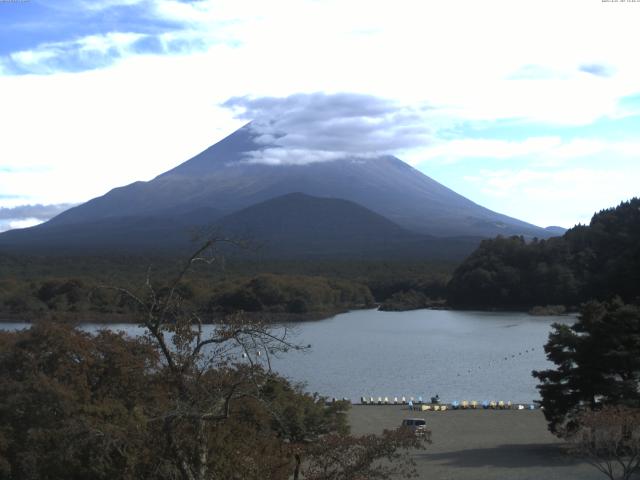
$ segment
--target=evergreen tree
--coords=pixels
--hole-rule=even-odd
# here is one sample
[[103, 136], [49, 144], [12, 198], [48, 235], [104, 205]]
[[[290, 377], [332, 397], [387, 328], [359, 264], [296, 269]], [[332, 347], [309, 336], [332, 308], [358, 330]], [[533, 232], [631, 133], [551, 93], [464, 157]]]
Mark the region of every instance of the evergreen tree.
[[618, 295], [628, 302], [640, 302], [640, 198], [635, 198], [614, 208], [602, 211], [594, 215], [589, 226], [579, 225], [566, 232], [564, 236], [543, 240], [526, 241], [522, 237], [498, 238], [484, 241], [456, 270], [448, 286], [448, 299], [452, 305], [459, 307], [502, 308], [530, 308], [537, 305], [560, 305], [574, 306], [591, 299], [608, 300]]
[[545, 347], [548, 359], [556, 364], [556, 368], [542, 371], [534, 371], [533, 375], [541, 381], [538, 388], [542, 397], [541, 403], [551, 431], [557, 433], [565, 427], [571, 428], [576, 415], [585, 408], [593, 409], [602, 404], [640, 406], [640, 314], [640, 306], [624, 305], [619, 299], [608, 303], [590, 302], [584, 305], [578, 320], [573, 326], [555, 324]]

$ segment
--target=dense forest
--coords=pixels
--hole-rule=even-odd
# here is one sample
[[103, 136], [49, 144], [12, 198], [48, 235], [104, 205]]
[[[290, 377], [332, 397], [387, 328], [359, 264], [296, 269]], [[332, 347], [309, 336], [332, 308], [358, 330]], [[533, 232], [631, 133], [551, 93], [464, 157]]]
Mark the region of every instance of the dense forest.
[[[263, 274], [248, 278], [240, 277], [212, 282], [207, 287], [197, 282], [186, 282], [180, 287], [182, 296], [189, 299], [211, 318], [240, 310], [245, 312], [268, 314], [276, 320], [287, 320], [282, 314], [295, 314], [295, 319], [315, 318], [319, 315], [326, 315], [350, 309], [372, 307], [375, 302], [367, 286], [351, 281], [318, 277]], [[2, 297], [2, 315], [6, 318], [20, 319], [53, 318], [86, 321], [127, 321], [135, 309], [115, 285], [100, 284], [92, 279], [64, 278], [54, 278], [40, 281], [18, 282], [11, 280], [0, 281], [0, 290]]]
[[[625, 302], [636, 302], [640, 294], [640, 199], [633, 199], [616, 207], [595, 214], [589, 225], [578, 225], [559, 237], [544, 240], [500, 237], [485, 241], [459, 266], [449, 262], [384, 260], [270, 260], [248, 261], [219, 255], [213, 268], [195, 268], [193, 274], [183, 286], [184, 292], [203, 312], [216, 315], [238, 310], [266, 315], [277, 321], [320, 318], [353, 308], [370, 308], [377, 304], [384, 310], [403, 310], [446, 306], [456, 308], [503, 309], [527, 310], [539, 306], [531, 311], [560, 313], [591, 299], [606, 300], [619, 295]], [[0, 254], [0, 319], [68, 318], [86, 321], [126, 321], [133, 311], [112, 287], [116, 285], [135, 288], [149, 281], [159, 283], [173, 275], [183, 259], [165, 256], [55, 256], [43, 257]]]
[[451, 306], [464, 308], [501, 308], [524, 309], [539, 305], [563, 305], [574, 307], [587, 300], [596, 299], [604, 300], [617, 296], [628, 302], [637, 302], [640, 295], [640, 199], [635, 198], [616, 207], [596, 213], [588, 226], [579, 225], [566, 232], [563, 236], [544, 240], [526, 241], [523, 237], [499, 238], [483, 241], [477, 250], [456, 269], [448, 286], [448, 299]]
[[[425, 308], [433, 299], [444, 299], [446, 284], [455, 265], [444, 263], [388, 261], [278, 261], [248, 262], [219, 258], [215, 264], [197, 266], [181, 287], [182, 291], [209, 319], [240, 310], [276, 321], [299, 320], [322, 318], [348, 309], [367, 308], [380, 304], [389, 309]], [[129, 321], [133, 312], [132, 307], [114, 287], [137, 288], [147, 283], [158, 285], [175, 274], [183, 259], [171, 257], [63, 256], [42, 257], [9, 255], [0, 255], [0, 320], [32, 320], [46, 318], [104, 322]]]

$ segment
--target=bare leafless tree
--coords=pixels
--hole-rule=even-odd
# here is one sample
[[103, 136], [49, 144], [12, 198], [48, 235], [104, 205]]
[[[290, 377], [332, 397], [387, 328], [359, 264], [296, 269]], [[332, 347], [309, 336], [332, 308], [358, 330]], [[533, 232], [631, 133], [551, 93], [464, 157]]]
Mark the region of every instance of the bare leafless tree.
[[336, 434], [327, 435], [313, 445], [308, 455], [308, 460], [304, 470], [303, 478], [310, 480], [348, 480], [375, 479], [384, 480], [392, 477], [399, 478], [417, 478], [414, 460], [411, 456], [411, 450], [424, 449], [426, 444], [431, 442], [430, 432], [423, 436], [417, 436], [412, 430], [400, 428], [395, 430], [385, 430], [382, 435], [366, 435], [359, 437]]
[[621, 479], [626, 480], [640, 470], [640, 409], [621, 406], [606, 406], [599, 410], [588, 410], [578, 415], [575, 422], [577, 426], [568, 431], [563, 432], [563, 436], [567, 440], [570, 452], [575, 455], [586, 460], [611, 480]]

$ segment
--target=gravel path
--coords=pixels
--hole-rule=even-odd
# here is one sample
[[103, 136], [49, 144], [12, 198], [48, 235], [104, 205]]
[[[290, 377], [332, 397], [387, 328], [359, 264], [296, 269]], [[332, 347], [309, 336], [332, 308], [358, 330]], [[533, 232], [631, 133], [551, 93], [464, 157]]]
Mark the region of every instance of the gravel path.
[[414, 454], [420, 478], [435, 480], [483, 480], [487, 479], [542, 480], [604, 480], [604, 476], [589, 465], [571, 458], [563, 454], [560, 441], [548, 432], [542, 411], [490, 410], [461, 410], [441, 412], [412, 412], [405, 406], [367, 406], [353, 405], [349, 415], [353, 434], [379, 433], [384, 429], [391, 429], [399, 426], [403, 418], [424, 417], [432, 433], [432, 444]]

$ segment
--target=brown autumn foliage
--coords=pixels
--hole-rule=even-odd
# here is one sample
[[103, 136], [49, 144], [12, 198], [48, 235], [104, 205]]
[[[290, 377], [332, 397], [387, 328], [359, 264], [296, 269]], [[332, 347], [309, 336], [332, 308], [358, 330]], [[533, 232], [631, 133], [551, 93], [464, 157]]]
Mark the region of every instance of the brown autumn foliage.
[[146, 370], [157, 361], [157, 354], [146, 345], [128, 340], [124, 336], [104, 331], [93, 337], [67, 326], [50, 323], [37, 325], [26, 331], [0, 334], [0, 439], [0, 465], [4, 466], [1, 478], [13, 479], [66, 478], [139, 478], [151, 467], [144, 410], [140, 407], [151, 402], [157, 386]]
[[[0, 333], [0, 480], [149, 478], [168, 479], [192, 478], [223, 479], [286, 479], [295, 473], [309, 479], [387, 478], [391, 473], [412, 474], [405, 449], [421, 447], [422, 441], [407, 432], [386, 432], [381, 436], [354, 437], [349, 435], [345, 415], [348, 405], [340, 402], [326, 406], [324, 399], [304, 394], [299, 386], [295, 386], [255, 365], [211, 369], [201, 372], [199, 380], [188, 379], [184, 398], [180, 398], [180, 390], [172, 373], [162, 364], [160, 354], [147, 339], [133, 338], [107, 331], [92, 335], [63, 324], [40, 323], [28, 330]], [[233, 397], [226, 411], [225, 397]]]
[[383, 478], [393, 472], [409, 475], [414, 473], [401, 450], [420, 446], [422, 442], [405, 432], [357, 438], [348, 435], [344, 402], [326, 405], [323, 398], [310, 395], [270, 371], [270, 358], [300, 347], [289, 341], [286, 328], [278, 330], [237, 313], [208, 328], [180, 287], [193, 262], [199, 260], [206, 246], [191, 257], [177, 277], [161, 289], [148, 280], [141, 290], [114, 289], [129, 300], [145, 333], [135, 338], [105, 330], [92, 335], [68, 325], [42, 322], [20, 332], [0, 332], [0, 480], [90, 480], [155, 478], [160, 480], [261, 479], [284, 480], [299, 474], [314, 480], [331, 479]]

